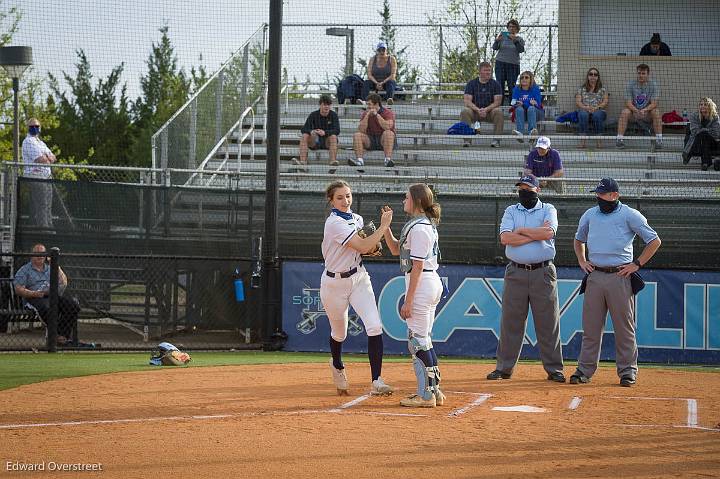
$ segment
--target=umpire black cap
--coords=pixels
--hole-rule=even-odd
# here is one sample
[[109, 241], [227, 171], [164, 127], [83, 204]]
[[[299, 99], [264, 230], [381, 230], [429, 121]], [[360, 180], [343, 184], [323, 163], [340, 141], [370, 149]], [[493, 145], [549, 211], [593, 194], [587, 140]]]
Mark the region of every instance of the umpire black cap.
[[596, 188], [590, 191], [600, 193], [619, 192], [619, 185], [615, 179], [609, 178], [602, 178]]

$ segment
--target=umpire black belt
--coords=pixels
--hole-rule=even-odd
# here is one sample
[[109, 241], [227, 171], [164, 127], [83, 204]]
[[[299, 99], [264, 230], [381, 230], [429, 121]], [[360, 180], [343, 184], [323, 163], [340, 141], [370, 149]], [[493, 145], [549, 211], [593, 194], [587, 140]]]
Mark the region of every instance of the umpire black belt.
[[345, 279], [350, 277], [355, 274], [358, 270], [359, 267], [363, 266], [362, 260], [357, 267], [354, 267], [346, 272], [339, 273], [335, 273], [328, 271], [326, 271], [326, 275], [332, 278], [337, 278], [337, 277]]
[[552, 260], [547, 260], [539, 263], [529, 264], [522, 264], [511, 261], [511, 264], [518, 268], [530, 271], [544, 267], [549, 265], [552, 264]]
[[616, 273], [620, 271], [620, 267], [619, 266], [609, 267], [603, 267], [595, 266], [594, 269], [595, 270], [606, 273]]

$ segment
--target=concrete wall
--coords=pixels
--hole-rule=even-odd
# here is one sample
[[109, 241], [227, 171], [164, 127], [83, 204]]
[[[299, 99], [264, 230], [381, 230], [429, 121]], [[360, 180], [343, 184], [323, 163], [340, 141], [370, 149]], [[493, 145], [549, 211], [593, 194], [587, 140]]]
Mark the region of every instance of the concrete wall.
[[[660, 32], [663, 37], [669, 40], [678, 36], [678, 29], [684, 31], [682, 35], [698, 38], [699, 33], [705, 35], [709, 29], [697, 24], [711, 19], [695, 18], [689, 15], [681, 19], [674, 18], [679, 7], [689, 2], [653, 2], [653, 8], [638, 9], [628, 2], [620, 2], [613, 0], [609, 3], [590, 2], [591, 7], [583, 0], [559, 0], [559, 21], [558, 98], [559, 109], [566, 111], [575, 110], [575, 93], [584, 81], [587, 70], [593, 66], [600, 71], [603, 84], [611, 94], [608, 108], [609, 120], [616, 120], [624, 103], [624, 92], [627, 82], [636, 77], [636, 64], [647, 63], [651, 69], [651, 76], [660, 84], [661, 94], [659, 109], [663, 113], [676, 109], [680, 114], [685, 107], [690, 111], [696, 110], [699, 97], [709, 96], [720, 104], [720, 56], [682, 56], [689, 51], [686, 47], [678, 47], [676, 56], [668, 57], [642, 57], [635, 55], [620, 56], [614, 55], [591, 55], [593, 38], [599, 52], [613, 51], [620, 52], [639, 52], [641, 38], [639, 34], [628, 35], [628, 46], [620, 51], [617, 32], [634, 25], [650, 25], [649, 35], [642, 31], [642, 38], [649, 38], [652, 32]], [[704, 40], [716, 50], [720, 50], [720, 36], [706, 36]], [[707, 5], [713, 16], [715, 11], [720, 12], [720, 2], [699, 2]], [[677, 45], [689, 45], [685, 40]], [[627, 12], [623, 9], [621, 4], [627, 5]], [[657, 11], [666, 8], [662, 14]], [[594, 22], [590, 16], [596, 16]]]

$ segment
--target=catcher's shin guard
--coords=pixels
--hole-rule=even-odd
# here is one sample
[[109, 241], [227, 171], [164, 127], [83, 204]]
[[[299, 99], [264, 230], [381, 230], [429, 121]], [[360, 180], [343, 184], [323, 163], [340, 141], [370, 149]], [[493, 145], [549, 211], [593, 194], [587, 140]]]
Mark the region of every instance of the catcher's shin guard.
[[427, 352], [432, 349], [432, 345], [430, 337], [420, 337], [416, 336], [411, 332], [409, 336], [408, 348], [412, 356], [413, 366], [417, 382], [417, 395], [423, 399], [428, 400], [434, 395], [434, 391], [437, 386], [437, 379], [434, 367], [424, 363], [416, 354], [421, 351]]

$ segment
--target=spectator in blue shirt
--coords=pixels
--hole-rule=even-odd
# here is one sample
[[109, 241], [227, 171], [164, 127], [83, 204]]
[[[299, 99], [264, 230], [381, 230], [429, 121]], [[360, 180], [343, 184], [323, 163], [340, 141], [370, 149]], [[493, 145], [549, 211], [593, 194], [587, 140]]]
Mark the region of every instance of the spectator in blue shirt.
[[[18, 269], [14, 278], [14, 286], [16, 294], [23, 298], [24, 302], [36, 309], [45, 323], [50, 309], [49, 298], [50, 276], [50, 266], [45, 256], [33, 256], [30, 261]], [[76, 327], [78, 314], [80, 309], [76, 300], [62, 295], [68, 283], [67, 277], [60, 267], [59, 272], [58, 324], [57, 329], [58, 334], [57, 341], [58, 345], [67, 345], [71, 340], [73, 331]], [[46, 247], [41, 244], [37, 244], [32, 249], [32, 253], [46, 253]]]
[[[556, 149], [551, 148], [551, 143], [549, 137], [541, 136], [537, 141], [534, 149], [528, 154], [525, 166], [524, 175], [531, 174], [539, 178], [559, 178], [564, 176], [564, 172], [562, 162], [559, 153]], [[558, 181], [552, 181], [540, 180], [540, 188], [550, 187], [560, 194], [564, 191], [562, 182]]]
[[522, 143], [524, 140], [523, 135], [528, 134], [535, 137], [538, 133], [537, 126], [537, 122], [544, 118], [544, 110], [542, 104], [542, 94], [540, 88], [535, 84], [533, 72], [525, 71], [520, 76], [520, 80], [519, 85], [515, 86], [513, 90], [511, 105], [514, 106], [516, 129], [512, 132], [518, 136], [518, 141]]
[[[589, 383], [598, 366], [604, 326], [609, 311], [613, 325], [616, 357], [616, 369], [622, 386], [629, 387], [636, 384], [638, 351], [636, 339], [633, 290], [631, 277], [653, 257], [661, 243], [659, 236], [649, 225], [645, 217], [638, 211], [621, 203], [618, 183], [613, 178], [603, 178], [594, 190], [598, 205], [587, 210], [580, 219], [574, 242], [574, 249], [580, 267], [586, 275], [582, 317], [583, 325], [583, 338], [576, 371], [570, 378], [570, 384]], [[633, 260], [633, 240], [637, 234], [645, 244], [643, 252]]]
[[506, 207], [499, 230], [501, 243], [506, 246], [505, 253], [509, 263], [505, 271], [502, 304], [501, 330], [498, 344], [496, 369], [486, 376], [488, 380], [510, 379], [522, 349], [529, 308], [531, 306], [538, 342], [540, 357], [549, 380], [561, 383], [565, 382], [559, 327], [559, 310], [556, 269], [553, 263], [555, 255], [555, 238], [558, 226], [557, 213], [553, 205], [541, 202], [538, 195], [540, 188], [538, 179], [532, 175], [526, 175], [517, 182], [519, 203]]

